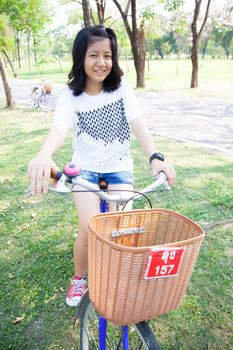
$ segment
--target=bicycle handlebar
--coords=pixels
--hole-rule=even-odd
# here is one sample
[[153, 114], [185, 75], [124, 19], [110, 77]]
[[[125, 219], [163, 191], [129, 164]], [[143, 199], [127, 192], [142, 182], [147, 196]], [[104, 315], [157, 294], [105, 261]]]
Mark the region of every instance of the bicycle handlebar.
[[[65, 193], [72, 192], [72, 190], [68, 187], [66, 185], [67, 182], [70, 183], [74, 186], [78, 185], [84, 188], [88, 191], [93, 192], [102, 199], [111, 202], [115, 202], [123, 204], [132, 199], [138, 199], [144, 196], [148, 193], [156, 190], [160, 187], [164, 187], [165, 190], [170, 190], [170, 186], [168, 185], [165, 173], [161, 172], [156, 176], [156, 180], [151, 184], [140, 191], [140, 192], [136, 191], [135, 190], [136, 194], [132, 194], [132, 192], [128, 191], [123, 191], [119, 193], [115, 194], [111, 194], [107, 193], [107, 190], [102, 190], [97, 188], [96, 185], [86, 180], [81, 177], [81, 169], [77, 172], [74, 171], [72, 174], [67, 174], [67, 165], [62, 172], [51, 169], [51, 178], [58, 180], [57, 184], [52, 188], [49, 189], [56, 192]], [[73, 169], [76, 166], [72, 165]]]

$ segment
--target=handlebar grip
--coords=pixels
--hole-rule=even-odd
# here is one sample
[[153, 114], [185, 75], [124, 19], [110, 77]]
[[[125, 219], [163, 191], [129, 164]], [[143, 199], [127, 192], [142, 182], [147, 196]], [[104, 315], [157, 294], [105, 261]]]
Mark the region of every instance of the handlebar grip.
[[166, 190], [170, 190], [171, 188], [168, 183], [167, 180], [166, 174], [164, 172], [160, 172], [160, 174], [159, 172], [155, 178], [159, 180], [160, 179], [163, 185]]
[[51, 168], [50, 177], [51, 179], [58, 180], [60, 179], [63, 173], [63, 172], [60, 171], [53, 168]]

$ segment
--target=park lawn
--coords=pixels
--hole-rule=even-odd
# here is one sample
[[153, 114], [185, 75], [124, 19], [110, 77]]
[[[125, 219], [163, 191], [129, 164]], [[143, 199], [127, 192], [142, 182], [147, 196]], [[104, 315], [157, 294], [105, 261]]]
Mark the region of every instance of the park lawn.
[[[79, 349], [79, 324], [74, 325], [75, 309], [67, 307], [65, 303], [66, 291], [73, 273], [72, 251], [78, 223], [70, 195], [61, 195], [51, 192], [44, 196], [28, 197], [27, 164], [39, 149], [51, 123], [52, 115], [37, 111], [28, 107], [18, 107], [12, 111], [0, 109], [1, 138], [0, 183], [1, 242], [0, 263], [0, 346], [1, 350]], [[163, 350], [196, 350], [211, 349], [226, 350], [232, 348], [232, 323], [231, 274], [233, 214], [233, 166], [230, 158], [219, 153], [158, 137], [156, 143], [170, 161], [175, 164], [177, 171], [177, 184], [171, 192], [160, 192], [150, 195], [153, 206], [173, 209], [195, 221], [205, 228], [212, 224], [204, 241], [183, 303], [179, 309], [154, 319], [150, 324]], [[133, 140], [132, 151], [135, 164], [136, 187], [140, 189], [151, 181], [147, 158], [142, 152], [138, 144]], [[54, 157], [60, 168], [71, 159], [71, 138], [69, 137], [61, 151]], [[149, 207], [145, 200], [136, 204], [135, 207]]]

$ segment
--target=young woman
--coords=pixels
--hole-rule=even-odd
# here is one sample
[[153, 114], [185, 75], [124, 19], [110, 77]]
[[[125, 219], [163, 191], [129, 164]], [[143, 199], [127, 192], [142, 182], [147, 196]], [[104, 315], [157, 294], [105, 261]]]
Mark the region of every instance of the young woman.
[[[59, 98], [55, 112], [53, 124], [41, 149], [34, 159], [29, 163], [28, 171], [31, 182], [31, 188], [32, 194], [47, 192], [51, 168], [57, 168], [52, 159], [53, 154], [63, 144], [70, 126], [74, 130], [73, 143], [73, 153], [72, 162], [78, 164], [82, 170], [82, 176], [97, 186], [100, 178], [107, 180], [109, 190], [133, 189], [133, 164], [130, 152], [130, 132], [132, 131], [147, 154], [152, 168], [152, 174], [156, 175], [161, 171], [166, 173], [169, 185], [173, 185], [175, 181], [175, 171], [173, 166], [164, 161], [163, 155], [156, 150], [153, 140], [140, 116], [140, 110], [135, 96], [132, 89], [122, 77], [123, 73], [118, 64], [118, 51], [116, 34], [110, 29], [100, 26], [92, 26], [81, 29], [74, 42], [72, 54], [73, 60], [73, 65], [69, 75], [68, 88]], [[87, 254], [87, 223], [90, 216], [98, 213], [98, 199], [93, 193], [74, 193], [74, 201], [77, 209], [79, 220], [79, 231], [74, 246], [74, 265], [75, 275], [68, 292], [67, 304], [71, 306], [77, 306], [86, 288]]]

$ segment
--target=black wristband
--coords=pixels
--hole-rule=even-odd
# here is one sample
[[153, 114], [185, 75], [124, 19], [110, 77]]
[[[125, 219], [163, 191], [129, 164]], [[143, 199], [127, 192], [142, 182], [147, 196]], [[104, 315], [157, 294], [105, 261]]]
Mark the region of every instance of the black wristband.
[[155, 159], [157, 159], [161, 161], [164, 161], [165, 158], [164, 157], [160, 152], [155, 152], [157, 153], [152, 154], [149, 159], [149, 163], [151, 164], [151, 162]]

